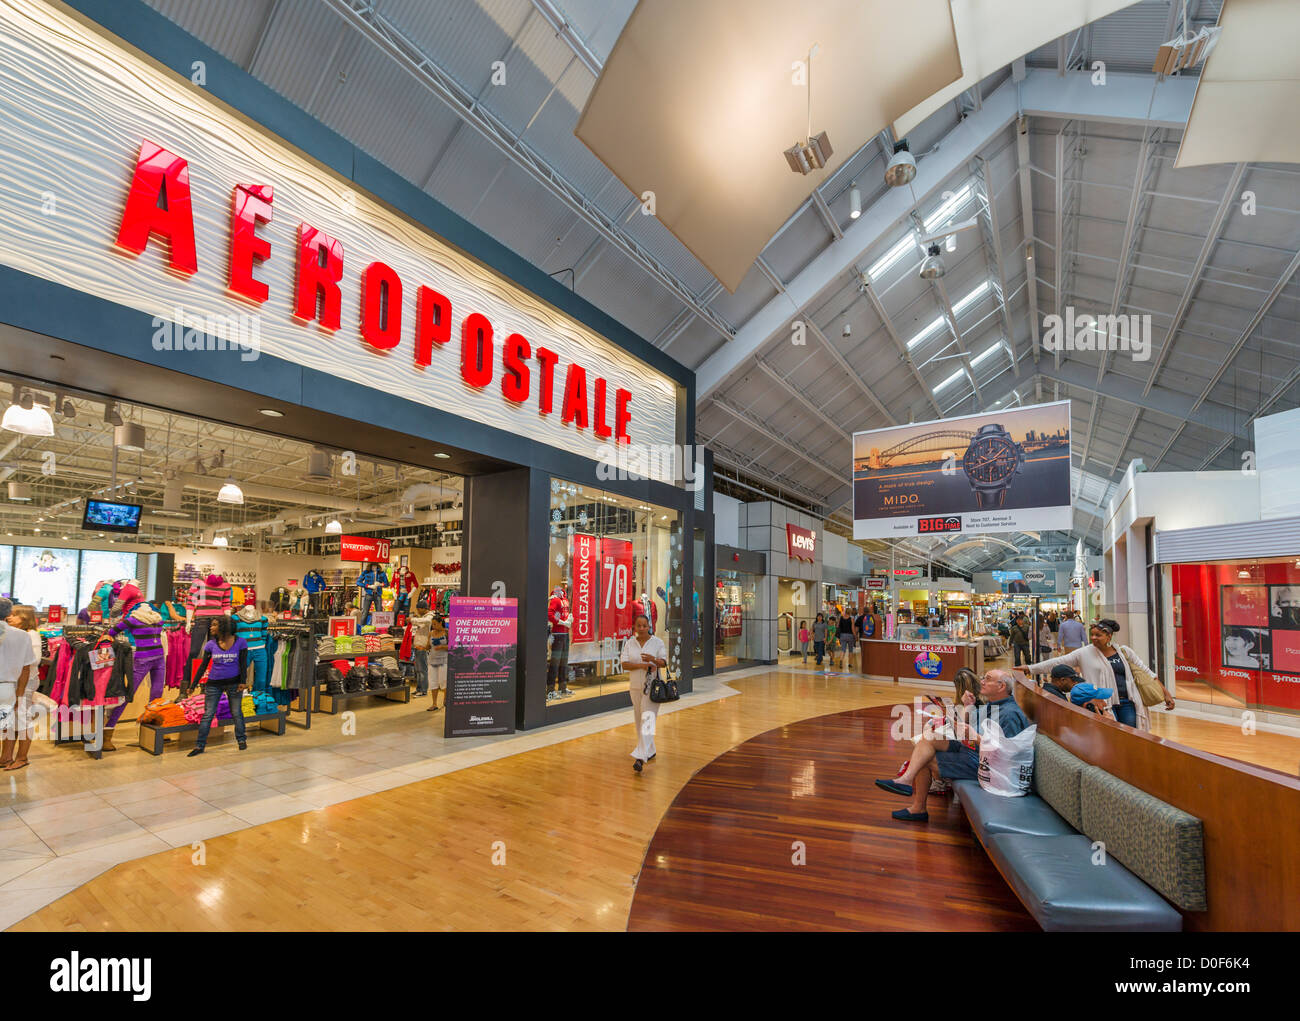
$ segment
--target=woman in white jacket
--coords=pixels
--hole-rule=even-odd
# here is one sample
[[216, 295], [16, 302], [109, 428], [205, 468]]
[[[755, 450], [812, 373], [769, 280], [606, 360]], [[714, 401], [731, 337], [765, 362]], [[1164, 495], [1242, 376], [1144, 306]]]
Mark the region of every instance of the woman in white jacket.
[[[1112, 693], [1109, 701], [1115, 720], [1145, 731], [1150, 731], [1150, 715], [1137, 689], [1135, 673], [1154, 675], [1133, 649], [1124, 645], [1114, 646], [1111, 638], [1121, 630], [1117, 622], [1108, 619], [1094, 622], [1089, 629], [1090, 644], [1067, 654], [1034, 664], [1026, 664], [1020, 668], [1032, 674], [1050, 673], [1053, 666], [1064, 664], [1073, 668], [1095, 687], [1111, 689]], [[1166, 709], [1171, 710], [1176, 706], [1173, 697], [1161, 683]]]

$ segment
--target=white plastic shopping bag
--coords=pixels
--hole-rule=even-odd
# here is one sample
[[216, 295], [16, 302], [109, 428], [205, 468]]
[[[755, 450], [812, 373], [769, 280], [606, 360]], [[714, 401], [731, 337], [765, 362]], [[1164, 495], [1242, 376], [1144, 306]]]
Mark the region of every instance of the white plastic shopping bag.
[[995, 720], [985, 720], [981, 727], [980, 754], [978, 777], [981, 787], [990, 793], [1005, 797], [1016, 797], [1028, 794], [1032, 786], [1034, 745], [1037, 725], [1032, 725], [1013, 737], [1005, 737], [1000, 726]]

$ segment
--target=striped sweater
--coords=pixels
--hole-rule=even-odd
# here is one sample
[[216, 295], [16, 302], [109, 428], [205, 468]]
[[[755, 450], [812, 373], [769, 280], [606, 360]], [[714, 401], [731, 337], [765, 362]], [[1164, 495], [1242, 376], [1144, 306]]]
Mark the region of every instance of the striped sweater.
[[211, 585], [202, 579], [191, 584], [186, 599], [186, 604], [193, 609], [195, 616], [229, 615], [232, 605], [232, 596], [230, 584]]
[[244, 639], [249, 650], [254, 652], [265, 648], [269, 634], [267, 617], [263, 616], [259, 617], [252, 621], [248, 621], [239, 615], [234, 617], [237, 636]]
[[109, 634], [115, 636], [123, 632], [127, 632], [135, 649], [135, 659], [149, 659], [162, 656], [164, 652], [161, 636], [162, 628], [162, 617], [145, 604], [139, 606], [131, 613], [121, 619], [109, 629]]

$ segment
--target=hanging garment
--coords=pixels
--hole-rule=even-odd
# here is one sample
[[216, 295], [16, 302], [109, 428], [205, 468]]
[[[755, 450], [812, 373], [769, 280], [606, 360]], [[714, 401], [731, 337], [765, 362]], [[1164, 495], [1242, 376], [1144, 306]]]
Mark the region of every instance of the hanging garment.
[[186, 662], [191, 642], [190, 636], [185, 633], [184, 629], [179, 627], [164, 633], [167, 644], [165, 674], [165, 686], [169, 688], [180, 688], [184, 678]]

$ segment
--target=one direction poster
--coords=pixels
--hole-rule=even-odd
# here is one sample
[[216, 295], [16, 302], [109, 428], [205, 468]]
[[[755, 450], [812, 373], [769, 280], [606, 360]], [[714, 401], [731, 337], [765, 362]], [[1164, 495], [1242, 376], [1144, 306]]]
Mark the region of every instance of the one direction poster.
[[854, 433], [851, 472], [855, 539], [898, 538], [926, 534], [1061, 529], [1072, 528], [1070, 461], [1070, 403], [1066, 401]]
[[450, 737], [513, 733], [515, 729], [518, 634], [518, 611], [516, 598], [503, 598], [451, 596], [448, 623], [447, 691], [444, 735]]

